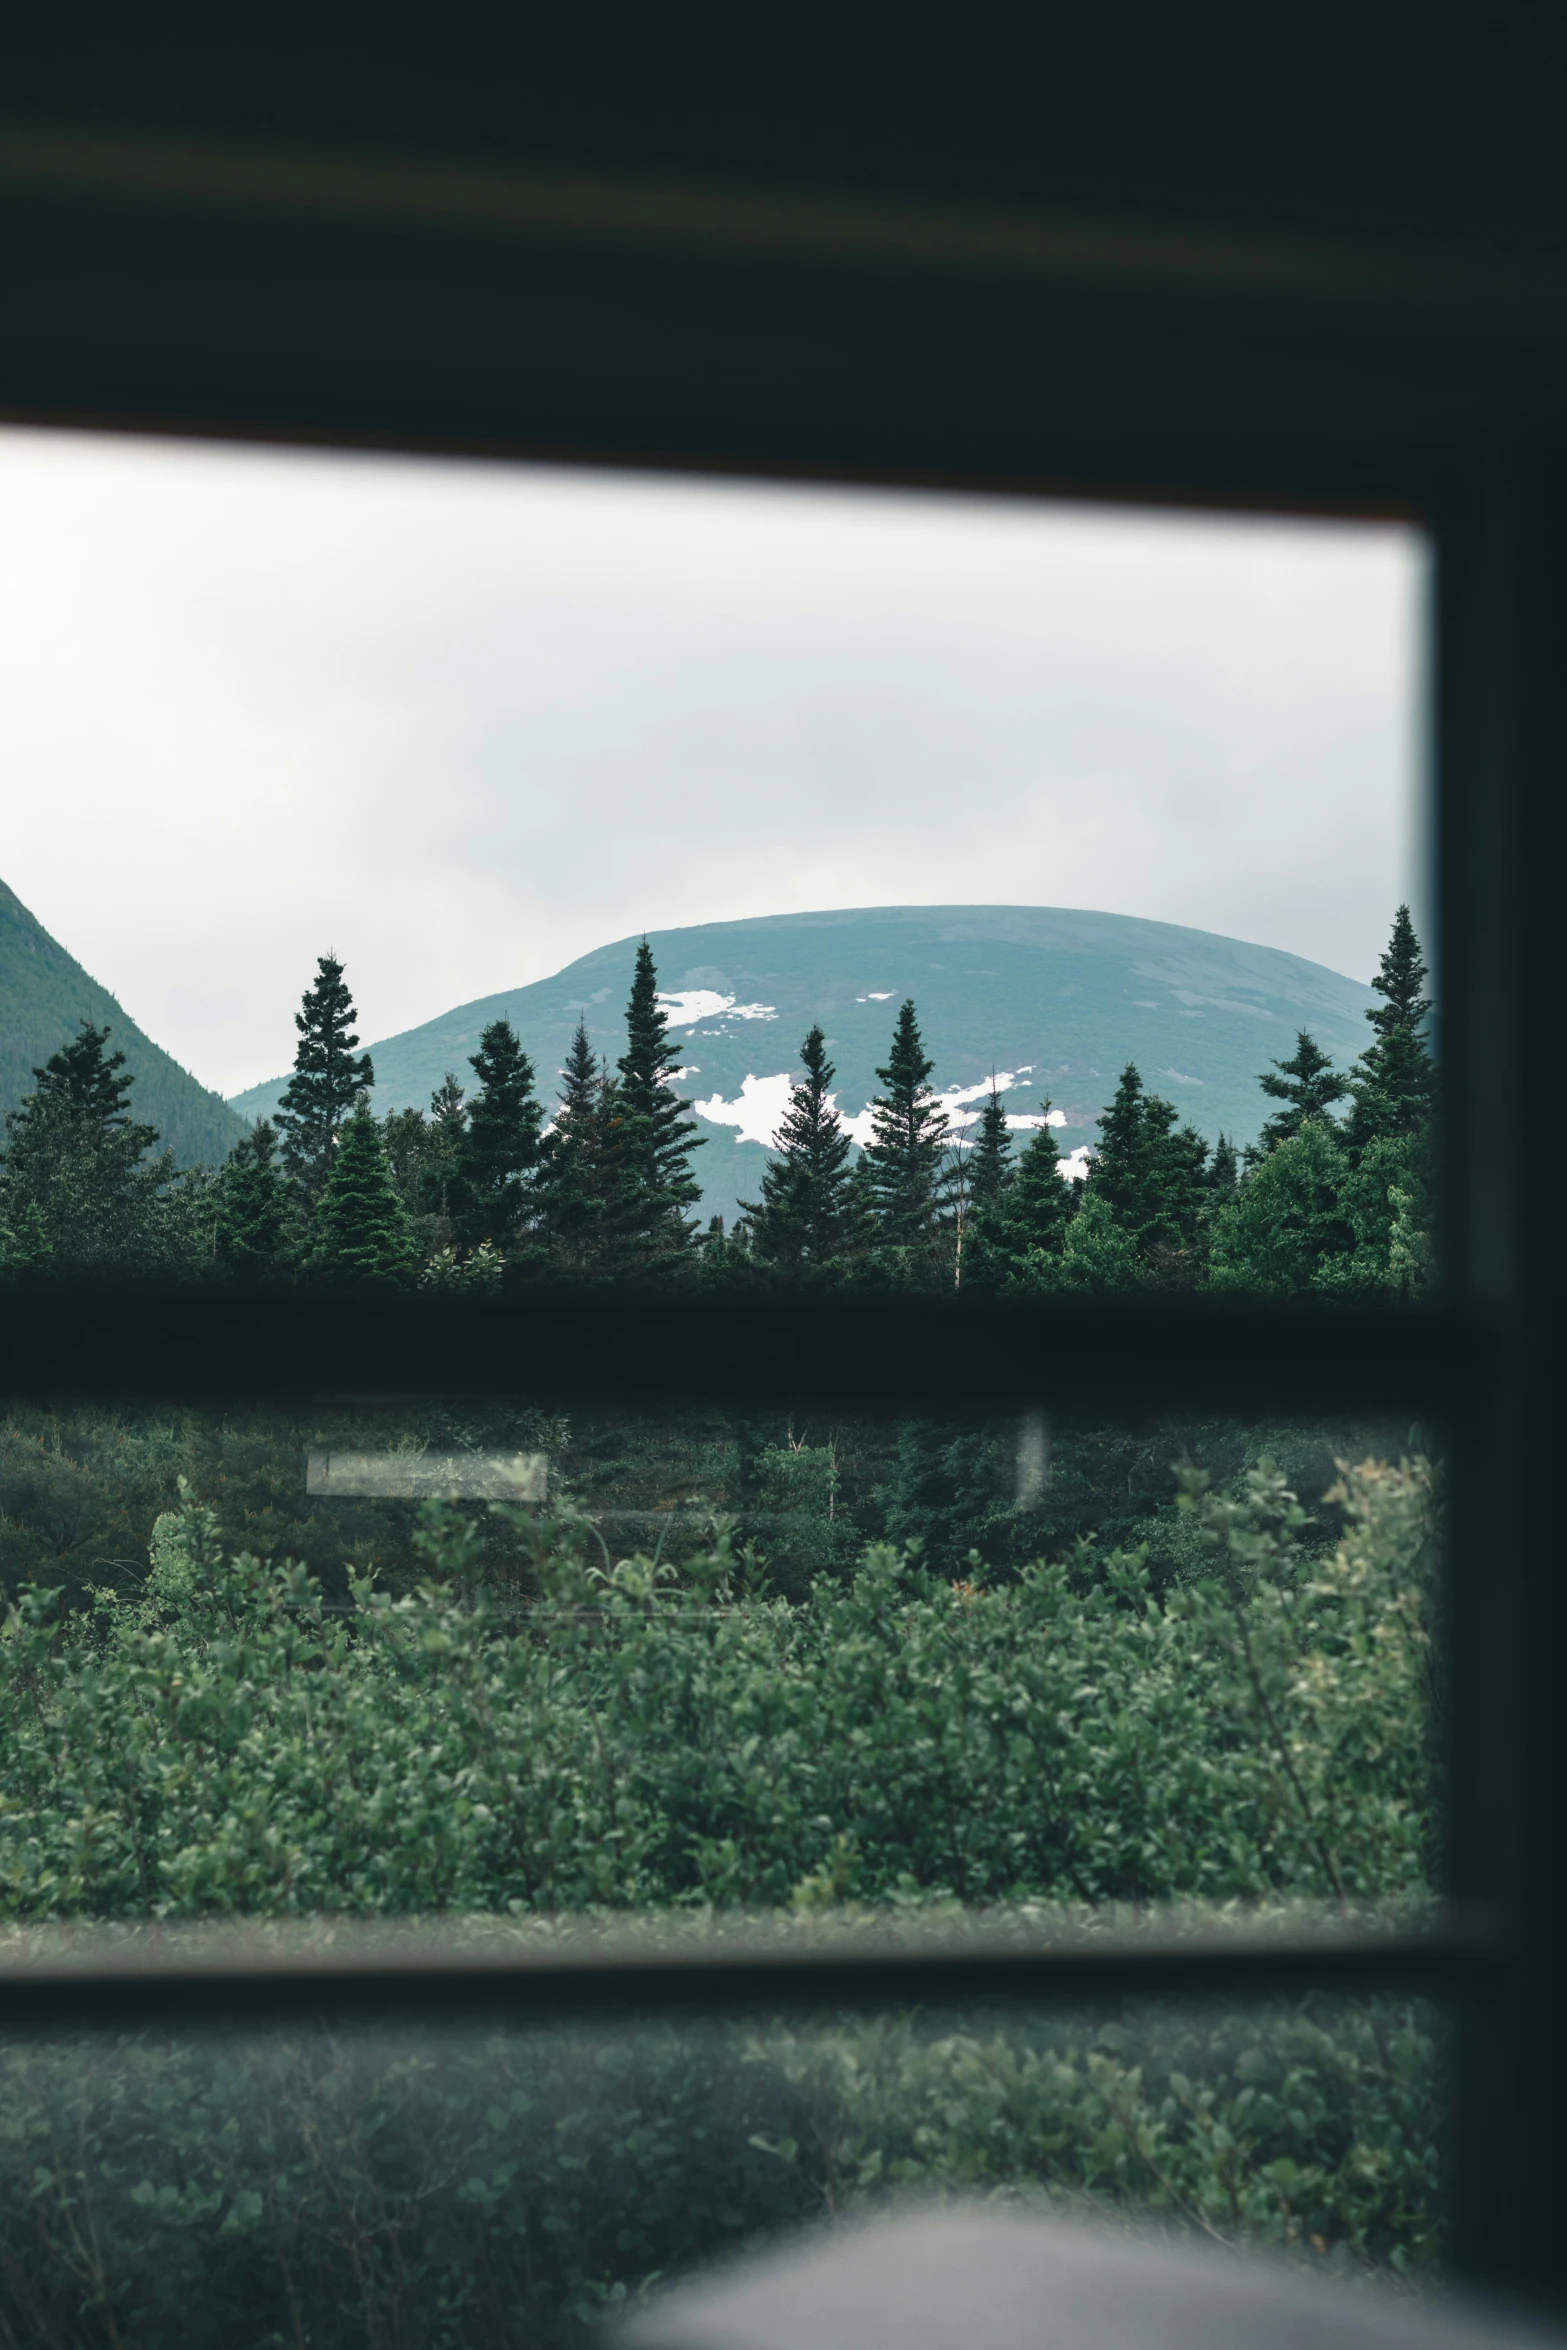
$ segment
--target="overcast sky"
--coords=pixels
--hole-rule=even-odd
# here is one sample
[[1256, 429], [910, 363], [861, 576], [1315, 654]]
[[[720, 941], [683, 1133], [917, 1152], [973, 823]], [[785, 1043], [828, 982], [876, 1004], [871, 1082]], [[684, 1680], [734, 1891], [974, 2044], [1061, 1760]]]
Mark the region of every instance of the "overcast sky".
[[643, 929], [791, 910], [883, 903], [1003, 902], [1110, 908], [1274, 944], [1369, 978], [1396, 901], [1420, 890], [1422, 551], [1410, 531], [447, 463], [225, 450], [0, 429], [0, 752], [5, 780], [0, 876], [148, 1031], [208, 1083], [230, 1093], [289, 1064], [298, 994], [327, 946], [345, 958], [366, 1039], [388, 1035], [476, 996], [539, 978], [604, 941]]

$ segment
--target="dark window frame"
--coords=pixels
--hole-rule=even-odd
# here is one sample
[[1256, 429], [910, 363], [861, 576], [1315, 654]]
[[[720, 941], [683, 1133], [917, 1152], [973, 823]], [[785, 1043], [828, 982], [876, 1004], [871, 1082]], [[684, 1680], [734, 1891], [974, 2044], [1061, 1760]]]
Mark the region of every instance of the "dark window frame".
[[[120, 126], [69, 134], [44, 123], [0, 135], [0, 413], [24, 420], [235, 436], [1260, 509], [1407, 515], [1430, 531], [1436, 560], [1434, 754], [1446, 1120], [1446, 1302], [1408, 1315], [1327, 1316], [1255, 1306], [963, 1314], [968, 1356], [904, 1342], [937, 1308], [860, 1313], [542, 1298], [495, 1308], [95, 1294], [4, 1301], [0, 1393], [264, 1395], [311, 1385], [388, 1393], [515, 1385], [519, 1346], [548, 1353], [552, 1390], [598, 1396], [823, 1393], [901, 1402], [1050, 1402], [1066, 1358], [1075, 1401], [1428, 1411], [1450, 1431], [1453, 1503], [1450, 1913], [1426, 1935], [1362, 1946], [1172, 1947], [964, 1957], [969, 1988], [1257, 1992], [1302, 1983], [1402, 1983], [1451, 1993], [1459, 2015], [1453, 2167], [1457, 2259], [1470, 2273], [1563, 2297], [1556, 2138], [1567, 2073], [1554, 2028], [1556, 1956], [1567, 1938], [1556, 1816], [1566, 1733], [1552, 1683], [1567, 1607], [1553, 1561], [1552, 1390], [1562, 1277], [1549, 1171], [1563, 1162], [1551, 1089], [1551, 924], [1566, 726], [1557, 656], [1567, 612], [1567, 271], [1557, 264], [1251, 225], [1129, 222], [1115, 215], [684, 182], [660, 210], [659, 183], [518, 165], [226, 145]], [[246, 1969], [200, 1975], [37, 1970], [0, 1977], [0, 2026], [165, 2013], [441, 2012], [473, 2003], [471, 1969]], [[761, 1958], [621, 1972], [507, 1970], [483, 1994], [515, 2013], [651, 2004], [917, 1995], [935, 1962], [893, 1953], [784, 1968]]]

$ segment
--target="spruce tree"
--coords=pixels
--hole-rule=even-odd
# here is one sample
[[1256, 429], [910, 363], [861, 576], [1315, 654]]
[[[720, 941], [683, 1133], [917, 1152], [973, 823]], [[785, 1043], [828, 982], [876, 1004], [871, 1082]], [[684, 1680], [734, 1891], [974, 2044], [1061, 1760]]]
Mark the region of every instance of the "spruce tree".
[[1049, 1120], [1050, 1100], [1040, 1103], [1041, 1121], [1011, 1172], [1010, 1179], [976, 1220], [972, 1261], [974, 1279], [988, 1290], [1041, 1286], [1053, 1261], [1060, 1260], [1077, 1203], [1077, 1187], [1062, 1178], [1059, 1150]]
[[685, 1214], [700, 1198], [701, 1186], [688, 1167], [691, 1151], [704, 1145], [686, 1104], [672, 1092], [670, 1081], [678, 1061], [667, 1037], [667, 1016], [657, 1001], [657, 973], [651, 951], [645, 938], [638, 947], [626, 1016], [627, 1045], [618, 1063], [619, 1083], [614, 1093], [611, 1133], [621, 1173], [628, 1242], [639, 1270], [668, 1270], [691, 1254], [698, 1231]]
[[912, 998], [901, 1006], [888, 1063], [875, 1072], [886, 1091], [872, 1098], [873, 1138], [863, 1153], [876, 1210], [878, 1242], [910, 1257], [909, 1269], [933, 1270], [933, 1263], [918, 1267], [917, 1260], [932, 1260], [945, 1205], [942, 1169], [948, 1138], [948, 1118], [929, 1088], [934, 1065], [925, 1052]]
[[575, 1278], [607, 1277], [619, 1271], [624, 1222], [619, 1171], [612, 1144], [613, 1092], [589, 1038], [585, 1017], [580, 1017], [561, 1075], [563, 1083], [555, 1119], [542, 1141], [534, 1190], [537, 1227], [552, 1268]]
[[1168, 1102], [1145, 1091], [1138, 1069], [1130, 1063], [1122, 1074], [1114, 1099], [1100, 1119], [1100, 1143], [1089, 1164], [1089, 1195], [1103, 1202], [1120, 1228], [1132, 1239], [1152, 1274], [1183, 1283], [1195, 1277], [1209, 1183], [1207, 1143], [1188, 1125], [1177, 1127], [1178, 1110]]
[[773, 1152], [761, 1178], [759, 1203], [740, 1203], [750, 1223], [750, 1251], [756, 1262], [793, 1275], [819, 1274], [843, 1255], [848, 1235], [849, 1163], [854, 1146], [830, 1101], [835, 1074], [820, 1025], [813, 1025], [800, 1048], [806, 1078], [792, 1088], [788, 1108], [773, 1140]]
[[314, 1244], [309, 1261], [311, 1270], [331, 1280], [385, 1284], [409, 1280], [416, 1270], [417, 1256], [410, 1220], [395, 1183], [380, 1124], [362, 1095], [342, 1126], [315, 1219]]
[[967, 1194], [971, 1218], [982, 1216], [1002, 1195], [1014, 1174], [1010, 1154], [1010, 1130], [995, 1082], [981, 1113], [979, 1130], [966, 1158]]
[[431, 1126], [441, 1136], [449, 1139], [452, 1153], [455, 1158], [456, 1140], [462, 1131], [467, 1117], [465, 1090], [453, 1071], [446, 1071], [439, 1087], [432, 1093], [429, 1114]]
[[988, 1293], [996, 1287], [1002, 1270], [996, 1251], [1002, 1210], [1014, 1173], [1010, 1152], [1010, 1132], [995, 1081], [981, 1113], [978, 1133], [967, 1151], [959, 1174], [962, 1182], [955, 1285], [971, 1294]]
[[33, 1071], [36, 1087], [6, 1118], [0, 1172], [0, 1219], [12, 1233], [12, 1247], [64, 1274], [89, 1265], [147, 1269], [169, 1265], [182, 1253], [176, 1213], [180, 1191], [169, 1152], [149, 1160], [159, 1132], [130, 1115], [131, 1082], [122, 1053], [106, 1053], [109, 1031], [84, 1021], [76, 1037]]
[[538, 1163], [543, 1112], [535, 1092], [534, 1069], [509, 1022], [503, 1018], [488, 1025], [470, 1062], [480, 1086], [457, 1133], [448, 1201], [454, 1245], [472, 1251], [485, 1242], [503, 1252], [516, 1241], [529, 1205], [529, 1192]]
[[237, 1273], [252, 1275], [275, 1270], [285, 1258], [291, 1218], [289, 1188], [279, 1163], [275, 1128], [263, 1118], [234, 1146], [220, 1174], [216, 1192], [215, 1246], [218, 1259]]
[[384, 1123], [385, 1139], [399, 1193], [415, 1222], [424, 1255], [450, 1248], [453, 1240], [448, 1196], [456, 1165], [457, 1146], [466, 1117], [464, 1088], [449, 1071], [431, 1097], [429, 1114], [412, 1107], [388, 1113]]
[[355, 1053], [360, 1039], [352, 1030], [356, 1011], [339, 962], [331, 953], [318, 958], [317, 977], [305, 994], [295, 1020], [299, 1038], [293, 1074], [279, 1104], [275, 1123], [281, 1137], [284, 1167], [312, 1202], [322, 1196], [343, 1124], [375, 1082], [370, 1055]]
[[1422, 993], [1427, 974], [1407, 905], [1397, 908], [1389, 944], [1371, 985], [1384, 1001], [1365, 1014], [1376, 1034], [1350, 1076], [1351, 1106], [1345, 1129], [1351, 1153], [1359, 1155], [1374, 1139], [1424, 1136], [1430, 1116], [1435, 1088], [1435, 1069], [1425, 1034], [1432, 1003]]
[[1338, 1074], [1331, 1059], [1304, 1028], [1298, 1032], [1295, 1054], [1288, 1060], [1276, 1062], [1258, 1080], [1266, 1096], [1287, 1105], [1264, 1123], [1256, 1143], [1247, 1147], [1246, 1164], [1254, 1167], [1269, 1151], [1297, 1132], [1307, 1118], [1331, 1123], [1331, 1109], [1349, 1090], [1347, 1080]]
[[1048, 1097], [1040, 1103], [1041, 1120], [1020, 1159], [1002, 1205], [1001, 1226], [1012, 1254], [1035, 1252], [1059, 1255], [1076, 1207], [1076, 1187], [1062, 1176], [1060, 1153], [1049, 1119], [1051, 1105]]

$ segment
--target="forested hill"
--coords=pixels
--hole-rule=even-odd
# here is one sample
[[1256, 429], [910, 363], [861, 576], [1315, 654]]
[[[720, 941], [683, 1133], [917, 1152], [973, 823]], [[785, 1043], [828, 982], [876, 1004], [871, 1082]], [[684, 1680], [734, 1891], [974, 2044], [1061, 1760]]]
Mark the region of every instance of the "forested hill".
[[34, 917], [9, 888], [0, 881], [0, 1113], [16, 1107], [33, 1086], [32, 1072], [71, 1038], [84, 1018], [110, 1031], [110, 1050], [123, 1051], [134, 1082], [134, 1115], [157, 1128], [180, 1164], [220, 1163], [244, 1130], [243, 1122], [216, 1093], [209, 1092], [141, 1031], [112, 994], [94, 980]]
[[[1210, 1139], [1222, 1129], [1243, 1142], [1254, 1137], [1270, 1104], [1257, 1088], [1258, 1073], [1290, 1052], [1302, 1026], [1343, 1066], [1365, 1048], [1370, 988], [1298, 956], [1193, 929], [1102, 912], [1011, 906], [877, 908], [774, 916], [649, 933], [686, 1069], [681, 1088], [700, 1108], [708, 1144], [693, 1160], [709, 1214], [753, 1193], [806, 1028], [820, 1020], [837, 1070], [836, 1104], [847, 1117], [862, 1111], [876, 1089], [900, 1001], [913, 995], [940, 1090], [961, 1094], [1002, 1079], [1009, 1113], [1027, 1116], [1046, 1093], [1065, 1120], [1057, 1138], [1065, 1154], [1096, 1140], [1095, 1123], [1128, 1061]], [[580, 1011], [597, 1050], [613, 1061], [624, 1048], [623, 1016], [637, 940], [627, 937], [581, 958], [553, 977], [472, 1002], [373, 1046], [378, 1109], [425, 1105], [448, 1069], [471, 1085], [467, 1062], [487, 1021], [509, 1017], [550, 1096]], [[281, 1077], [235, 1098], [247, 1118], [272, 1110], [286, 1081]]]

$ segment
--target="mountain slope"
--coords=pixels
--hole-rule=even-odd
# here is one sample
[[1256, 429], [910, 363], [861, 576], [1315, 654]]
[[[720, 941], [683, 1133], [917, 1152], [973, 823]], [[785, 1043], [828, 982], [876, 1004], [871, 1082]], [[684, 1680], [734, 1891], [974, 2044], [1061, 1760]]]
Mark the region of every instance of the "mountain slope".
[[[941, 1090], [971, 1098], [1002, 1077], [1009, 1115], [1037, 1117], [1040, 1096], [1050, 1095], [1064, 1152], [1093, 1143], [1096, 1122], [1127, 1060], [1209, 1138], [1222, 1129], [1243, 1142], [1253, 1138], [1270, 1106], [1255, 1082], [1270, 1061], [1287, 1056], [1302, 1025], [1343, 1065], [1370, 1041], [1362, 1013], [1375, 1000], [1368, 987], [1299, 957], [1188, 928], [1105, 913], [1026, 906], [855, 909], [757, 918], [648, 934], [687, 1067], [682, 1089], [698, 1105], [709, 1144], [695, 1156], [706, 1212], [732, 1214], [736, 1199], [752, 1196], [806, 1028], [820, 1020], [838, 1073], [836, 1103], [852, 1119], [875, 1093], [899, 1002], [913, 995]], [[373, 1046], [379, 1108], [425, 1104], [448, 1068], [471, 1084], [467, 1062], [487, 1021], [509, 1017], [550, 1095], [580, 1009], [598, 1051], [613, 1060], [623, 1048], [622, 1018], [637, 940], [628, 937], [584, 956], [553, 977], [475, 1001]], [[250, 1118], [276, 1107], [281, 1078], [236, 1097], [235, 1106]]]
[[122, 1050], [134, 1080], [133, 1113], [156, 1128], [181, 1165], [221, 1161], [244, 1130], [244, 1123], [219, 1095], [209, 1092], [145, 1035], [108, 991], [93, 980], [4, 884], [0, 882], [0, 1113], [16, 1107], [33, 1086], [32, 1072], [71, 1038], [84, 1018], [110, 1030], [110, 1050]]

